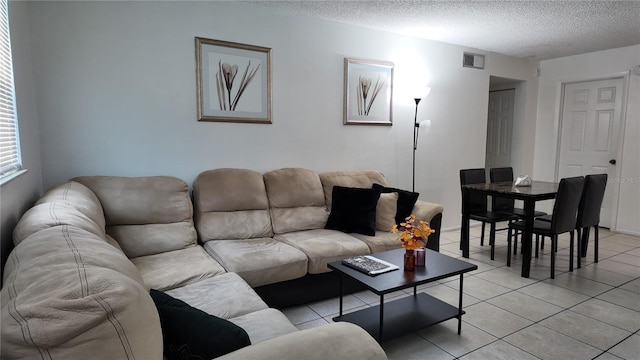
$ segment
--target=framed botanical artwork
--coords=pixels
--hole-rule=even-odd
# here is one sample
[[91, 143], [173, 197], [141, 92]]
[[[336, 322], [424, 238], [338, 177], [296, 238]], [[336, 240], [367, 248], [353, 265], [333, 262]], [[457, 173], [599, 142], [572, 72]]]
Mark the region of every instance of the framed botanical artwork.
[[394, 64], [390, 62], [345, 58], [344, 65], [344, 124], [392, 125], [392, 85]]
[[271, 52], [270, 48], [196, 37], [196, 61], [198, 121], [253, 123], [272, 123], [271, 107]]

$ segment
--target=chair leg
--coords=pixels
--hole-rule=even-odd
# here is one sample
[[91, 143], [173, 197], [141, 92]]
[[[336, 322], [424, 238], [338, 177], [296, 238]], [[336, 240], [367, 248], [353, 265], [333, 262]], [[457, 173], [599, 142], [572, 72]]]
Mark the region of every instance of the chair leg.
[[540, 245], [540, 249], [543, 250], [544, 248], [544, 235], [542, 238], [542, 241]]
[[[536, 259], [538, 256], [538, 245], [540, 242], [540, 235], [536, 234]], [[544, 238], [543, 239], [544, 241]]]
[[599, 225], [595, 224], [597, 225], [594, 225], [594, 262], [597, 263], [598, 263], [598, 258], [599, 238]]
[[[569, 258], [570, 263], [569, 267], [569, 271], [573, 272], [573, 267], [574, 247], [574, 232], [572, 231], [570, 231], [570, 260]], [[581, 253], [579, 251], [578, 253], [578, 258], [580, 258], [579, 254]], [[581, 240], [578, 240], [578, 244], [580, 241]]]
[[550, 250], [551, 256], [551, 279], [554, 279], [555, 277], [555, 255], [556, 257], [555, 251], [552, 250], [555, 248], [555, 243], [557, 243], [557, 235], [551, 235], [551, 252]]
[[490, 228], [490, 239], [489, 241], [491, 249], [491, 260], [494, 260], [495, 254], [495, 229], [496, 225], [495, 223], [491, 223]]
[[[507, 240], [508, 244], [507, 255], [507, 266], [510, 267], [511, 265], [511, 250], [512, 244], [511, 246], [512, 236], [512, 229], [510, 228], [508, 229]], [[517, 235], [517, 230], [516, 233]]]
[[[578, 269], [581, 268], [581, 256], [580, 256], [582, 248], [581, 238], [579, 235], [576, 237], [577, 249], [577, 267]], [[580, 229], [577, 229], [577, 233], [579, 234], [580, 233]]]
[[518, 240], [518, 236], [519, 232], [517, 229], [515, 232], [514, 238], [513, 249], [513, 255], [517, 255]]
[[578, 245], [578, 260], [577, 258], [578, 263], [577, 266], [579, 270], [582, 266], [582, 228], [578, 227], [576, 227], [576, 232], [577, 236], [576, 237]]
[[482, 222], [481, 231], [481, 243], [480, 241], [481, 246], [484, 246], [484, 238], [485, 228], [485, 224], [486, 223]]
[[582, 240], [582, 251], [581, 255], [582, 257], [586, 257], [586, 255], [588, 248], [588, 242], [590, 234], [590, 227], [587, 227], [583, 229], [584, 231], [584, 233], [580, 239], [581, 242]]

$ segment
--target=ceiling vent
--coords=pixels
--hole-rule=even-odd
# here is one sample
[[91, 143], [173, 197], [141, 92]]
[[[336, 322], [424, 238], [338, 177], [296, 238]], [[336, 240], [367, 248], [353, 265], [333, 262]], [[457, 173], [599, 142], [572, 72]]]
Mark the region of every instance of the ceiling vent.
[[463, 59], [462, 66], [465, 67], [480, 69], [484, 69], [485, 67], [485, 56], [483, 55], [464, 52], [463, 55]]

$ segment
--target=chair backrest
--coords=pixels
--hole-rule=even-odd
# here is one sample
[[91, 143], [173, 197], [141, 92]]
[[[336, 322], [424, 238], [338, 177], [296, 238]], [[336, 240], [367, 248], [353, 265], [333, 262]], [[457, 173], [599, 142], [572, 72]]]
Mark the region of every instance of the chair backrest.
[[587, 175], [585, 178], [585, 183], [581, 200], [579, 205], [576, 226], [582, 228], [592, 226], [599, 224], [600, 216], [600, 212], [607, 182], [607, 174], [599, 174], [595, 175]]
[[[501, 182], [513, 182], [513, 171], [512, 167], [501, 167], [497, 168], [490, 168], [490, 183]], [[513, 211], [515, 202], [515, 200], [507, 198], [493, 196], [492, 199], [492, 211], [506, 211], [508, 212]]]
[[552, 215], [551, 228], [552, 233], [560, 234], [574, 230], [576, 226], [576, 217], [579, 203], [581, 198], [585, 180], [583, 176], [578, 177], [564, 178], [560, 181], [555, 201]]
[[[476, 168], [474, 169], [460, 169], [460, 182], [461, 186], [463, 185], [478, 184], [484, 184], [486, 181], [485, 168]], [[487, 195], [472, 193], [469, 200], [470, 212], [487, 211]]]

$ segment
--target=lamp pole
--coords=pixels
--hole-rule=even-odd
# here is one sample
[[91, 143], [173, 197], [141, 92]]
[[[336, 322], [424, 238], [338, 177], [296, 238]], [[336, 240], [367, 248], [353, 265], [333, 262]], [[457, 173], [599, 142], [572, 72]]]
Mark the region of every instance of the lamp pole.
[[415, 178], [416, 162], [415, 164], [417, 146], [418, 136], [419, 125], [417, 121], [417, 117], [418, 105], [420, 102], [422, 98], [420, 98], [416, 97], [415, 99], [414, 97], [415, 103], [414, 128], [413, 127], [414, 132], [413, 137], [413, 162], [412, 171], [413, 169], [412, 178], [412, 191], [415, 192]]

